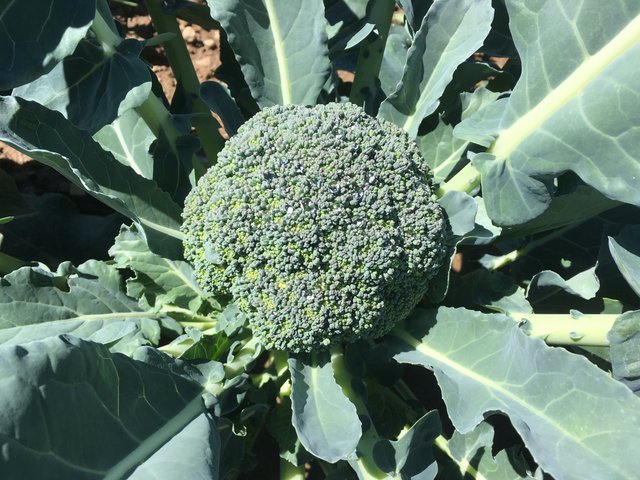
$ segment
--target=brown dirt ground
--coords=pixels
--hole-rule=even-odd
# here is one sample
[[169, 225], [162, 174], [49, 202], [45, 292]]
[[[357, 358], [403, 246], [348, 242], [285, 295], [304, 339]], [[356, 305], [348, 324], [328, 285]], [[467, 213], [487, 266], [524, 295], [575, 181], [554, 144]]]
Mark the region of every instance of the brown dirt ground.
[[[13, 176], [21, 191], [38, 194], [50, 191], [75, 195], [81, 194], [68, 181], [51, 169], [31, 161], [29, 157], [0, 141], [0, 167]], [[220, 65], [219, 40], [219, 30], [207, 30], [197, 25], [179, 20], [179, 24], [198, 77], [200, 81], [210, 80], [214, 78], [215, 71]], [[155, 33], [152, 23], [143, 6], [131, 7], [110, 1], [114, 17], [122, 27], [126, 37], [141, 40], [150, 39]], [[163, 88], [165, 94], [170, 101], [175, 90], [176, 82], [161, 45], [146, 48], [141, 56], [148, 62]]]

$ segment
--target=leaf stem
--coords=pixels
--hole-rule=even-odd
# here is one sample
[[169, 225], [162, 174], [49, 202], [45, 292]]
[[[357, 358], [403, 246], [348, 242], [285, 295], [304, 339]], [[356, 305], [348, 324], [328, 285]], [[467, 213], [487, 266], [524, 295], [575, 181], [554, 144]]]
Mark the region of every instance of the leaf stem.
[[122, 39], [118, 34], [111, 29], [98, 10], [93, 22], [91, 28], [96, 37], [101, 42], [105, 52], [111, 55], [116, 52], [116, 47], [121, 43]]
[[462, 476], [470, 475], [473, 478], [483, 478], [470, 462], [465, 458], [462, 459], [462, 461], [453, 455], [449, 448], [448, 441], [444, 436], [440, 435], [434, 441], [434, 446], [440, 450], [445, 454], [458, 465], [459, 470]]
[[550, 345], [608, 346], [609, 342], [607, 336], [619, 314], [583, 314], [575, 311], [569, 314], [541, 314], [514, 312], [507, 312], [508, 316], [522, 324], [523, 331], [533, 338], [540, 338]]
[[297, 466], [282, 458], [280, 460], [280, 480], [305, 480], [305, 470], [304, 466]]
[[175, 16], [167, 14], [162, 10], [162, 0], [145, 0], [144, 2], [150, 15], [155, 28], [158, 34], [169, 32], [175, 34], [174, 38], [164, 43], [164, 49], [182, 95], [184, 99], [191, 102], [190, 108], [194, 114], [191, 120], [208, 158], [211, 163], [215, 162], [218, 154], [225, 144], [218, 130], [219, 127], [210, 110], [202, 101], [199, 95], [200, 82], [197, 77], [195, 70]]
[[[139, 106], [135, 108], [136, 111], [151, 130], [156, 138], [164, 136], [176, 158], [179, 158], [179, 152], [177, 146], [177, 140], [184, 134], [174, 125], [172, 115], [165, 106], [161, 99], [157, 97], [151, 92], [145, 101]], [[118, 34], [111, 29], [98, 10], [91, 29], [106, 50], [115, 51], [117, 47], [123, 40]], [[197, 177], [203, 172], [198, 158], [194, 156], [192, 163]], [[104, 9], [108, 9], [108, 4]]]
[[115, 480], [125, 478], [138, 466], [146, 460], [163, 445], [170, 440], [190, 423], [200, 415], [206, 411], [202, 397], [199, 395], [190, 402], [176, 415], [171, 418], [158, 430], [149, 436], [135, 449], [108, 471], [104, 478], [106, 480]]
[[516, 249], [504, 255], [492, 259], [489, 265], [483, 262], [486, 268], [490, 270], [496, 270], [503, 267], [528, 254], [535, 249], [553, 240], [562, 236], [566, 233], [579, 225], [581, 223], [573, 223], [561, 228], [560, 228], [545, 236], [529, 242], [523, 247], [519, 249]]
[[374, 24], [377, 35], [375, 39], [368, 38], [363, 41], [360, 49], [350, 96], [350, 101], [355, 104], [366, 108], [374, 97], [378, 88], [376, 83], [381, 65], [396, 2], [392, 0], [373, 0], [370, 4], [370, 9], [368, 13], [368, 22]]

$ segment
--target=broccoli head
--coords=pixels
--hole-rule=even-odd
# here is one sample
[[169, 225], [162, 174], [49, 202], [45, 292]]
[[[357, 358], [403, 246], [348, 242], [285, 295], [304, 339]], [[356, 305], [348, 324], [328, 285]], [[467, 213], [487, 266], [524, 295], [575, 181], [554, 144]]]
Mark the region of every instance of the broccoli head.
[[217, 164], [204, 175], [187, 198], [184, 213], [185, 255], [194, 265], [198, 282], [205, 291], [232, 295], [242, 310], [248, 314], [250, 326], [265, 346], [291, 352], [315, 352], [338, 343], [383, 336], [419, 302], [446, 255], [445, 241], [447, 228], [444, 216], [433, 195], [430, 175], [415, 144], [404, 131], [389, 122], [368, 116], [361, 108], [351, 104], [330, 104], [311, 107], [290, 105], [266, 108], [243, 125], [220, 153]]

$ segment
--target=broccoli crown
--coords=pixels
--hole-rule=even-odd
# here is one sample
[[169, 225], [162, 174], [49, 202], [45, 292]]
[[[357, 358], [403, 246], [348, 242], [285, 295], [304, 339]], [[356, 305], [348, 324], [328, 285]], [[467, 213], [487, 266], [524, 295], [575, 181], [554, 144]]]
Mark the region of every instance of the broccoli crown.
[[184, 214], [185, 254], [194, 266], [199, 284], [208, 292], [230, 294], [248, 315], [250, 326], [266, 347], [298, 353], [322, 350], [334, 344], [384, 335], [418, 303], [445, 257], [446, 221], [433, 195], [429, 173], [414, 142], [398, 127], [386, 121], [370, 117], [353, 104], [330, 104], [311, 107], [289, 105], [266, 108], [243, 125], [220, 153], [217, 164], [204, 175], [187, 198]]

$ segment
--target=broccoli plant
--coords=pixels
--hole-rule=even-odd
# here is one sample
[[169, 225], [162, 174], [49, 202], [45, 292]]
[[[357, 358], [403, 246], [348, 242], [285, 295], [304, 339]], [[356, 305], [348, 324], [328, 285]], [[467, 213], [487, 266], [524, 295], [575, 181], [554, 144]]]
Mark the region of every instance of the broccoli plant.
[[380, 337], [408, 315], [426, 293], [430, 279], [436, 275], [447, 253], [445, 217], [433, 194], [429, 171], [421, 161], [419, 150], [404, 131], [388, 121], [374, 119], [353, 104], [334, 103], [312, 107], [290, 105], [266, 108], [245, 123], [226, 145], [217, 160], [187, 197], [184, 215], [185, 257], [193, 264], [197, 280], [206, 292], [231, 295], [247, 316], [252, 331], [266, 347], [295, 353], [318, 351], [345, 342]]
[[[0, 301], [0, 451], [1, 478], [161, 478], [337, 480], [497, 478], [618, 479], [637, 478], [640, 419], [640, 222], [638, 193], [640, 129], [640, 4], [635, 0], [596, 1], [386, 0], [210, 0], [206, 2], [143, 0], [157, 34], [143, 41], [125, 37], [106, 0], [36, 0], [0, 3], [0, 139], [49, 167], [106, 206], [101, 214], [81, 212], [68, 198], [22, 194], [8, 175], [0, 175], [3, 184]], [[198, 82], [178, 20], [220, 31], [221, 65], [214, 81]], [[169, 101], [141, 53], [160, 45], [178, 82]]]

